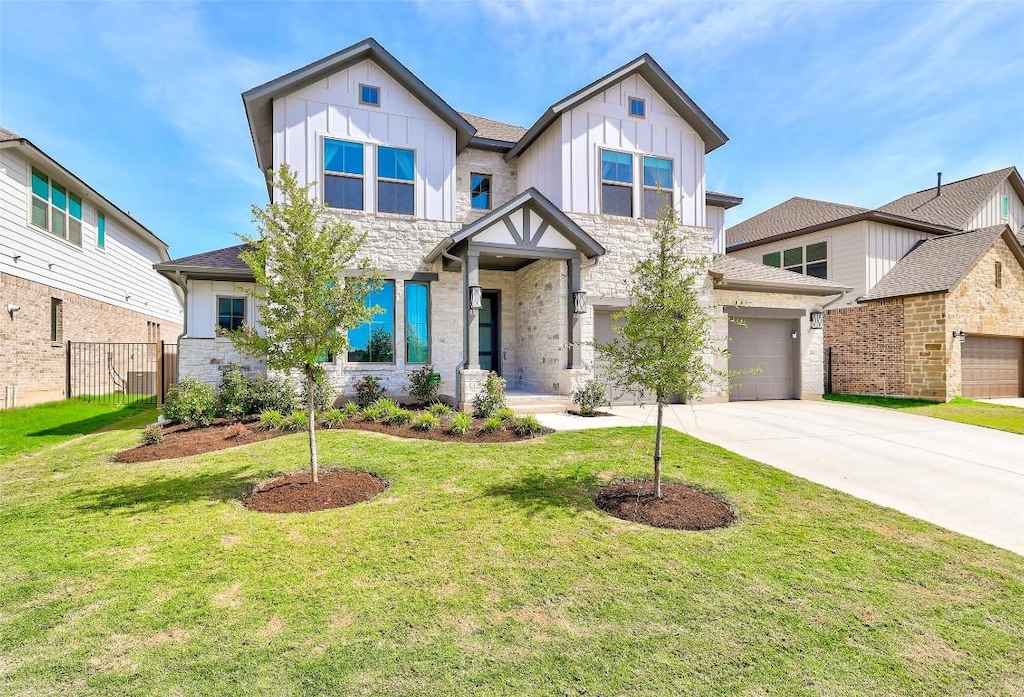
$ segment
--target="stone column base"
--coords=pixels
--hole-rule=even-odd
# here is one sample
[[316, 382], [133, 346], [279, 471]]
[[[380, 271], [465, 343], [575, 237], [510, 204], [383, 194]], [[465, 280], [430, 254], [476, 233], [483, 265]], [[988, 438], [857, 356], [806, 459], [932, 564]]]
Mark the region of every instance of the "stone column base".
[[457, 372], [457, 394], [456, 398], [457, 402], [456, 407], [460, 410], [470, 412], [472, 411], [472, 399], [481, 391], [482, 385], [490, 371], [477, 369], [471, 370], [460, 367]]

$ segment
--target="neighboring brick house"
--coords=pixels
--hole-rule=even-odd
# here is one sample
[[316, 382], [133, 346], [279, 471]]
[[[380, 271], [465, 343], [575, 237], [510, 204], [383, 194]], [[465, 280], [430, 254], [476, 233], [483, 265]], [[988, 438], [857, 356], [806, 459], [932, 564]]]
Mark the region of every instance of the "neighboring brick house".
[[[489, 369], [504, 375], [511, 390], [564, 399], [576, 385], [602, 371], [587, 341], [612, 337], [613, 314], [625, 304], [626, 280], [635, 262], [649, 250], [654, 220], [667, 194], [692, 242], [692, 253], [702, 258], [724, 249], [724, 212], [742, 199], [705, 190], [705, 155], [724, 144], [728, 138], [648, 54], [643, 55], [552, 105], [529, 129], [456, 111], [371, 38], [244, 93], [243, 98], [261, 172], [289, 165], [331, 212], [369, 234], [363, 251], [388, 280], [369, 301], [385, 310], [369, 325], [350, 332], [350, 350], [325, 364], [329, 379], [349, 394], [355, 378], [376, 374], [398, 395], [407, 389], [409, 372], [429, 363], [442, 374], [444, 395], [465, 405]], [[187, 333], [180, 343], [179, 370], [215, 383], [225, 362], [242, 362], [259, 371], [263, 366], [237, 354], [227, 339], [216, 337], [215, 326], [259, 325], [255, 307], [237, 288], [254, 280], [237, 258], [237, 246], [156, 265], [161, 273], [181, 281], [187, 290]], [[740, 275], [755, 288], [752, 305], [769, 306], [777, 296], [778, 333], [785, 336], [785, 357], [770, 393], [778, 398], [820, 395], [821, 330], [810, 328], [809, 311], [822, 306], [823, 294], [838, 295], [844, 287], [767, 268], [769, 279], [747, 269]], [[753, 377], [742, 398], [766, 397], [770, 391], [752, 389]], [[710, 279], [702, 293], [710, 309], [715, 299]], [[731, 266], [715, 276], [726, 283], [737, 269]], [[819, 360], [805, 381], [800, 366]], [[740, 306], [741, 283], [727, 300]], [[727, 398], [720, 389], [709, 398]]]
[[[728, 256], [753, 260], [840, 282], [852, 290], [827, 305], [825, 351], [831, 350], [831, 386], [834, 391], [873, 394], [902, 394], [941, 399], [957, 396], [989, 397], [1022, 395], [1020, 377], [1024, 367], [1019, 319], [1014, 313], [1021, 297], [1007, 291], [993, 292], [987, 304], [977, 303], [973, 318], [953, 313], [947, 300], [968, 289], [988, 289], [983, 279], [993, 280], [994, 268], [969, 274], [967, 270], [986, 266], [976, 245], [992, 242], [1004, 230], [1012, 237], [1024, 227], [1024, 181], [1014, 166], [946, 184], [903, 196], [874, 210], [796, 197], [726, 230]], [[964, 343], [936, 339], [938, 327], [947, 325], [968, 335]], [[1001, 267], [1010, 285], [1017, 264], [1007, 257]], [[931, 337], [921, 344], [921, 331]]]
[[167, 245], [152, 232], [27, 139], [0, 128], [0, 390], [0, 408], [32, 404], [66, 397], [66, 342], [152, 342], [175, 339], [183, 327], [182, 291], [152, 269], [153, 263], [169, 259]]

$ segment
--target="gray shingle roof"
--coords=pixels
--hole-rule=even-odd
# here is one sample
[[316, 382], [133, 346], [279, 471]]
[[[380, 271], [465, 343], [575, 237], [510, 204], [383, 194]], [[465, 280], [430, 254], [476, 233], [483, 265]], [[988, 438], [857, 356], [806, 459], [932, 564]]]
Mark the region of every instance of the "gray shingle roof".
[[799, 197], [795, 197], [731, 227], [726, 232], [727, 247], [762, 240], [816, 225], [825, 224], [865, 212], [869, 209], [842, 204]]
[[502, 141], [513, 144], [519, 140], [528, 130], [525, 128], [462, 112], [458, 113], [476, 129], [476, 137]]
[[965, 232], [939, 236], [921, 242], [910, 251], [877, 283], [863, 299], [872, 300], [949, 291], [974, 267], [978, 260], [1007, 229], [1007, 225], [998, 225]]
[[760, 287], [784, 290], [798, 294], [804, 293], [817, 295], [838, 294], [851, 290], [849, 287], [826, 279], [822, 279], [788, 271], [732, 256], [724, 256], [716, 259], [711, 266], [711, 274], [721, 280], [725, 288], [733, 287], [740, 288]]
[[882, 212], [955, 228], [963, 229], [974, 214], [995, 188], [1014, 172], [1014, 166], [949, 183], [942, 184], [940, 195], [934, 187], [903, 196], [878, 208]]
[[248, 247], [244, 244], [209, 251], [164, 262], [161, 267], [176, 267], [181, 268], [185, 267], [236, 270], [248, 270], [248, 266], [239, 258], [239, 254]]

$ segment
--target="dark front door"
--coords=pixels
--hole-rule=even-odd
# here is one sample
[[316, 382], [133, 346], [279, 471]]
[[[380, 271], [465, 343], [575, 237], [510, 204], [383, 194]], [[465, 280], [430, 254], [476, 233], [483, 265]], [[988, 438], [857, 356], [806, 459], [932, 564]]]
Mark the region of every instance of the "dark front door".
[[500, 309], [500, 291], [482, 291], [482, 304], [479, 314], [479, 361], [482, 370], [493, 371], [500, 374], [501, 368], [499, 325]]

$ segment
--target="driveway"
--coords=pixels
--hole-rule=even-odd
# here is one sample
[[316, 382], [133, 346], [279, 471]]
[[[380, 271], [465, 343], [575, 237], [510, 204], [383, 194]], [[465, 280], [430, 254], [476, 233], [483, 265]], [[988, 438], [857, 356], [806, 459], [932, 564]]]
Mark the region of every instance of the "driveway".
[[[665, 417], [667, 426], [802, 477], [1024, 555], [1024, 436], [884, 409], [819, 401], [769, 401], [670, 407]], [[557, 429], [654, 424], [653, 407], [623, 407], [611, 410], [616, 416], [588, 420], [567, 415], [540, 415], [546, 425]]]

